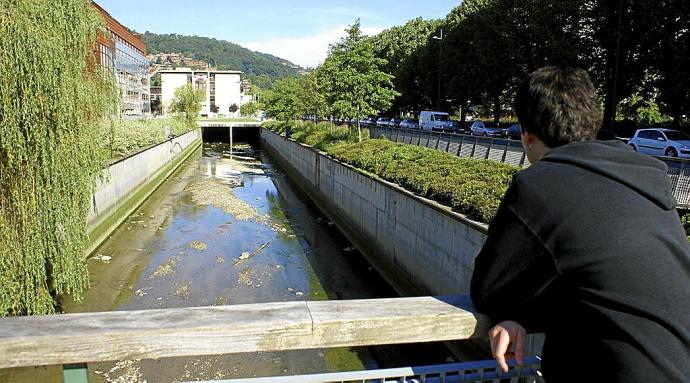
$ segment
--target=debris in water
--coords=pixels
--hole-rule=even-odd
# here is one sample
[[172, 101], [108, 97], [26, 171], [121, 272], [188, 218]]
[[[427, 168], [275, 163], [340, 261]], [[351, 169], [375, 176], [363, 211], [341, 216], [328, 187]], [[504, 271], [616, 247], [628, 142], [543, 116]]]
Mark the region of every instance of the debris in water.
[[255, 273], [255, 271], [249, 267], [247, 267], [239, 273], [238, 279], [238, 283], [242, 284], [246, 286], [252, 286], [253, 282], [252, 278], [254, 277]]
[[303, 292], [299, 291], [294, 294], [299, 297], [303, 296]]
[[332, 227], [336, 224], [334, 222], [330, 221], [326, 224], [330, 227]]
[[216, 259], [216, 264], [223, 264], [225, 262], [225, 258], [221, 256], [217, 256]]
[[192, 248], [201, 251], [205, 251], [208, 247], [208, 245], [206, 243], [198, 241], [192, 241], [190, 245], [191, 247]]
[[189, 292], [189, 286], [186, 284], [181, 284], [183, 285], [179, 285], [176, 290], [176, 295], [181, 298], [186, 300], [187, 298], [188, 300]]
[[134, 294], [141, 297], [148, 294], [145, 292], [141, 290], [143, 289], [139, 289], [135, 291]]
[[109, 263], [112, 259], [112, 257], [107, 255], [101, 254], [100, 253], [95, 256], [91, 259], [104, 263]]
[[245, 261], [255, 256], [256, 255], [268, 246], [270, 242], [266, 242], [258, 248], [253, 252], [251, 253], [247, 252], [243, 252], [240, 256], [238, 260], [234, 263], [234, 267], [239, 265]]
[[168, 260], [159, 266], [155, 271], [150, 277], [151, 278], [160, 277], [175, 274], [175, 268], [179, 259], [179, 255]]
[[139, 365], [140, 360], [124, 360], [116, 363], [115, 366], [108, 371], [102, 374], [106, 382], [111, 383], [147, 383], [147, 379], [143, 379], [143, 375], [141, 371], [141, 367]]
[[211, 205], [222, 210], [227, 214], [231, 214], [238, 220], [248, 220], [256, 217], [259, 215], [256, 209], [246, 202], [235, 196], [232, 188], [225, 185], [218, 180], [209, 178], [187, 186], [187, 190], [191, 193], [193, 201], [197, 204], [202, 204]]
[[347, 247], [342, 250], [346, 252], [351, 252], [357, 249], [353, 248], [355, 247], [349, 246], [351, 247]]

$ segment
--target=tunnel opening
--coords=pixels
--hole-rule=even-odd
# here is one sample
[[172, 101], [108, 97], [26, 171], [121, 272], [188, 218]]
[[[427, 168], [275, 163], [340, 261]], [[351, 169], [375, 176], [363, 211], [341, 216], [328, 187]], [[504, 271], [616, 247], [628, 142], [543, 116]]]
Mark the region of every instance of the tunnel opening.
[[260, 127], [253, 126], [249, 127], [237, 126], [232, 127], [226, 126], [221, 127], [202, 127], [202, 138], [203, 142], [230, 143], [232, 133], [232, 143], [247, 143], [254, 147], [258, 147], [260, 143]]

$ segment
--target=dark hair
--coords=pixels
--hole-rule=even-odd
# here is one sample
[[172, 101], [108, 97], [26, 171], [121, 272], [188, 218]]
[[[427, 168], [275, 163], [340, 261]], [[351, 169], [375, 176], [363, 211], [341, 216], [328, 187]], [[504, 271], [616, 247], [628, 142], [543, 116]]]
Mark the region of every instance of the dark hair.
[[557, 147], [576, 141], [595, 140], [602, 123], [602, 116], [599, 99], [587, 72], [579, 68], [569, 67], [549, 66], [537, 70], [526, 77], [520, 85], [516, 96], [515, 105], [517, 116], [523, 129], [538, 136], [548, 147]]

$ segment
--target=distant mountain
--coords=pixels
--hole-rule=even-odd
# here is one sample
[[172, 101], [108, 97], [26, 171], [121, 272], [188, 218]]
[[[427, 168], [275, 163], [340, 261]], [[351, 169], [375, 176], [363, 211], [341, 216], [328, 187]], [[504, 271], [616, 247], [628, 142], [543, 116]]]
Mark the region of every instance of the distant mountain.
[[268, 54], [252, 51], [239, 45], [225, 41], [212, 38], [193, 36], [186, 36], [174, 34], [155, 34], [148, 31], [141, 35], [149, 54], [164, 53], [181, 53], [186, 56], [205, 61], [220, 70], [241, 70], [256, 84], [265, 88], [277, 78], [299, 74], [301, 68], [287, 60]]

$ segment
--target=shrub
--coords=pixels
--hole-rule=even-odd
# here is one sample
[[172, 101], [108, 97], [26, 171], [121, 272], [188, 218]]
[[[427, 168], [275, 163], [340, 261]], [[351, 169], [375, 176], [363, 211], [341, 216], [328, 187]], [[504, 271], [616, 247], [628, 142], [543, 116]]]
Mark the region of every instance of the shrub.
[[117, 120], [111, 123], [104, 123], [100, 128], [100, 134], [102, 145], [102, 150], [104, 150], [107, 158], [114, 159], [124, 157], [137, 151], [144, 148], [161, 143], [167, 140], [166, 132], [166, 128], [171, 128], [172, 133], [177, 136], [188, 132], [196, 128], [196, 124], [188, 124], [183, 120], [179, 118], [171, 118], [169, 119], [149, 119], [127, 120]]
[[[388, 181], [395, 183], [422, 196], [445, 204], [475, 220], [486, 223], [492, 219], [515, 173], [521, 169], [517, 167], [492, 161], [461, 158], [442, 152], [412, 145], [394, 143], [387, 140], [368, 140], [358, 143], [357, 136], [346, 127], [333, 127], [327, 123], [314, 124], [310, 122], [297, 121], [290, 123], [293, 139], [325, 151], [335, 158]], [[284, 133], [287, 124], [278, 122], [264, 123], [264, 127], [280, 134]]]

